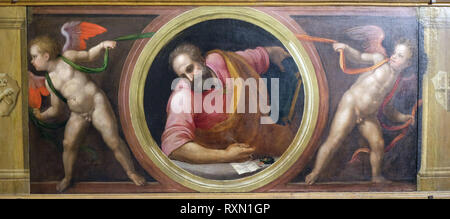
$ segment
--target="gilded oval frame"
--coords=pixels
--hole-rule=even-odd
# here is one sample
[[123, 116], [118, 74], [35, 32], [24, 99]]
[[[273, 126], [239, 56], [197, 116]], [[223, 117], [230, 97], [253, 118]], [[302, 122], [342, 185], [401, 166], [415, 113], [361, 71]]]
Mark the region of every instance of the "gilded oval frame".
[[[131, 124], [140, 146], [145, 153], [152, 161], [156, 167], [172, 180], [190, 189], [202, 192], [247, 192], [255, 190], [275, 180], [281, 176], [294, 164], [309, 144], [318, 120], [320, 95], [315, 70], [307, 52], [291, 31], [276, 19], [265, 13], [253, 8], [241, 7], [200, 7], [182, 13], [162, 26], [146, 44], [138, 57], [130, 78], [129, 97], [129, 104]], [[201, 22], [216, 19], [235, 19], [251, 23], [267, 31], [279, 40], [292, 56], [300, 72], [303, 81], [305, 97], [304, 112], [300, 126], [294, 139], [289, 147], [276, 162], [265, 169], [253, 175], [233, 180], [212, 180], [197, 176], [181, 168], [171, 161], [161, 150], [153, 138], [145, 121], [144, 102], [144, 90], [150, 67], [160, 50], [179, 33], [191, 26]]]

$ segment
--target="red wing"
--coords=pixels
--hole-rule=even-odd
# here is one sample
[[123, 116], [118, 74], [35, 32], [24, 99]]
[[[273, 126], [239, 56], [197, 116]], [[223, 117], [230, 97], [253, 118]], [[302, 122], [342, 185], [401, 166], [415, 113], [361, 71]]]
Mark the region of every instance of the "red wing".
[[45, 85], [45, 77], [37, 76], [30, 72], [28, 72], [29, 78], [29, 106], [33, 108], [41, 108], [42, 102], [42, 97], [40, 96], [47, 96], [50, 94]]
[[82, 50], [86, 49], [86, 44], [85, 40], [105, 32], [107, 31], [107, 29], [99, 25], [93, 23], [85, 22], [74, 21], [65, 23], [62, 27], [61, 30], [62, 35], [67, 39], [63, 48], [63, 52], [69, 50]]
[[385, 49], [382, 45], [382, 43], [385, 37], [384, 31], [380, 27], [373, 25], [365, 25], [367, 26], [362, 26], [351, 28], [345, 31], [347, 35], [351, 38], [355, 40], [363, 41], [364, 42], [363, 47], [366, 53], [380, 53], [384, 55], [386, 57], [387, 55]]

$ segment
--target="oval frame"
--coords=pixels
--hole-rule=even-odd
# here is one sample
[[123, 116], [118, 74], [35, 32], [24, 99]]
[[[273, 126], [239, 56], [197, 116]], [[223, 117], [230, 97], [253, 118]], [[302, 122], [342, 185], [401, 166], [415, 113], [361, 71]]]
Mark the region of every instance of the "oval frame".
[[[180, 14], [162, 26], [146, 44], [138, 57], [130, 79], [129, 96], [129, 104], [131, 123], [140, 147], [152, 161], [156, 167], [172, 180], [190, 189], [202, 192], [248, 192], [263, 187], [281, 176], [292, 167], [309, 144], [315, 130], [318, 118], [320, 97], [318, 83], [315, 70], [307, 52], [291, 31], [276, 19], [265, 13], [252, 8], [240, 7], [199, 7]], [[233, 180], [213, 180], [194, 175], [176, 165], [163, 153], [152, 137], [145, 120], [144, 103], [144, 93], [145, 83], [147, 79], [150, 67], [159, 51], [179, 33], [191, 26], [201, 22], [216, 19], [235, 19], [251, 23], [267, 31], [279, 40], [292, 56], [300, 72], [303, 81], [305, 97], [304, 112], [300, 126], [290, 146], [276, 162], [265, 169], [253, 175]]]

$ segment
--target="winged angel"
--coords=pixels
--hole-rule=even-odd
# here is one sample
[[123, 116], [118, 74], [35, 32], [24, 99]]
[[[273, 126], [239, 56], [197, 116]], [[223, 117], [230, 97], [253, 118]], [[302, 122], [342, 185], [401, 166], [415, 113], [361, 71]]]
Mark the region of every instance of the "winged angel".
[[[414, 115], [404, 114], [396, 110], [390, 102], [393, 92], [398, 85], [398, 79], [401, 72], [410, 65], [414, 52], [414, 45], [408, 39], [402, 39], [396, 42], [393, 54], [388, 58], [385, 50], [382, 45], [385, 35], [383, 30], [377, 26], [369, 25], [348, 29], [346, 32], [350, 38], [364, 42], [363, 44], [364, 52], [361, 52], [345, 44], [329, 40], [327, 42], [332, 43], [335, 51], [341, 53], [340, 62], [341, 68], [345, 73], [352, 74], [360, 74], [355, 83], [343, 94], [331, 124], [329, 135], [319, 149], [313, 170], [305, 179], [306, 184], [314, 184], [318, 178], [344, 140], [356, 126], [362, 137], [366, 140], [369, 145], [370, 161], [372, 172], [372, 181], [377, 183], [388, 181], [381, 175], [381, 165], [385, 150], [385, 145], [382, 134], [382, 126], [377, 116], [380, 107], [387, 118], [395, 122], [399, 122], [409, 124], [413, 123]], [[373, 65], [371, 67], [360, 69], [345, 69], [345, 56], [350, 61], [357, 64]], [[326, 42], [321, 40], [308, 39], [313, 41]]]
[[[130, 179], [137, 185], [145, 185], [145, 179], [136, 172], [128, 148], [119, 135], [117, 122], [111, 105], [105, 93], [85, 74], [67, 63], [74, 62], [90, 62], [97, 59], [103, 50], [113, 49], [117, 46], [115, 41], [104, 41], [85, 52], [86, 46], [85, 40], [107, 31], [106, 29], [98, 25], [86, 22], [67, 22], [62, 26], [61, 31], [66, 41], [61, 53], [60, 48], [54, 40], [47, 36], [41, 36], [34, 39], [30, 42], [30, 54], [32, 58], [31, 62], [37, 71], [47, 71], [46, 77], [37, 76], [29, 72], [30, 78], [29, 103], [35, 117], [41, 121], [49, 121], [61, 115], [64, 111], [66, 104], [70, 112], [70, 117], [66, 123], [63, 144], [64, 149], [63, 156], [63, 161], [65, 176], [56, 187], [57, 191], [63, 191], [71, 185], [73, 168], [80, 144], [85, 136], [88, 127], [91, 123], [101, 134], [105, 143], [110, 148]], [[51, 106], [41, 113], [41, 95], [50, 95]]]

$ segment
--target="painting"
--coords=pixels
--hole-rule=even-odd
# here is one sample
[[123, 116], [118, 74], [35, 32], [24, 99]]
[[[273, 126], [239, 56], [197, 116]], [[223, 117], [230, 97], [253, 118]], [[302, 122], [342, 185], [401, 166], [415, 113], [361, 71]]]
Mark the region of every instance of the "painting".
[[[105, 183], [98, 191], [185, 192], [335, 191], [339, 189], [346, 191], [407, 191], [414, 190], [418, 167], [421, 102], [418, 89], [419, 79], [425, 66], [419, 67], [420, 28], [414, 8], [341, 7], [129, 7], [99, 6], [87, 11], [85, 7], [62, 7], [33, 7], [31, 21], [28, 25], [30, 100], [30, 163], [32, 189], [35, 193], [76, 192], [77, 184], [89, 191], [89, 182]], [[53, 41], [56, 54], [44, 51], [44, 41]], [[123, 183], [119, 190], [107, 186], [113, 181]]]
[[[282, 46], [282, 44], [267, 32], [257, 26], [235, 19], [216, 19], [198, 23], [182, 31], [161, 50], [154, 60], [148, 74], [144, 98], [144, 109], [146, 113], [148, 125], [153, 137], [161, 147], [164, 153], [176, 162], [192, 171], [204, 169], [209, 176], [218, 179], [228, 179], [245, 176], [248, 171], [253, 172], [271, 164], [283, 154], [289, 146], [300, 125], [304, 102], [301, 76], [293, 59]], [[226, 94], [216, 94], [204, 91], [197, 105], [195, 94], [188, 90], [184, 90], [184, 86], [189, 86], [195, 92], [194, 78], [189, 79], [189, 73], [193, 72], [196, 61], [192, 58], [185, 62], [182, 55], [187, 53], [199, 57], [199, 68], [204, 81], [200, 87], [206, 84], [207, 79], [218, 78], [222, 81], [218, 85]], [[222, 59], [226, 52], [232, 52], [246, 58], [246, 63], [251, 63], [252, 68], [247, 70], [232, 63], [231, 58]], [[231, 173], [225, 174], [230, 165], [207, 165], [219, 163], [231, 163]], [[248, 72], [253, 69], [258, 75], [242, 75], [241, 71]], [[188, 79], [188, 84], [176, 84], [179, 78]], [[177, 102], [192, 102], [193, 106], [178, 105]], [[269, 112], [260, 112], [264, 107], [262, 103], [271, 108]], [[227, 80], [235, 85], [231, 89], [226, 87]], [[178, 65], [181, 69], [181, 73], [174, 73]], [[184, 114], [175, 112], [187, 108]], [[234, 113], [240, 115], [231, 122]], [[157, 127], [157, 123], [165, 123], [165, 126]], [[236, 151], [236, 147], [249, 150]], [[248, 91], [238, 87], [248, 86]], [[245, 110], [238, 108], [246, 104]], [[232, 74], [229, 69], [237, 69]], [[184, 153], [175, 152], [176, 150], [185, 151]], [[233, 97], [239, 94], [241, 99]], [[224, 106], [215, 106], [215, 102]], [[180, 147], [186, 143], [186, 149]], [[251, 109], [256, 105], [258, 110]], [[213, 109], [206, 108], [210, 104]], [[271, 115], [263, 117], [263, 113]], [[264, 98], [269, 103], [263, 103]], [[251, 96], [252, 92], [258, 95]], [[220, 100], [217, 95], [223, 96]], [[186, 142], [196, 143], [191, 145]], [[224, 113], [228, 117], [222, 117]], [[193, 127], [190, 121], [194, 121]]]

